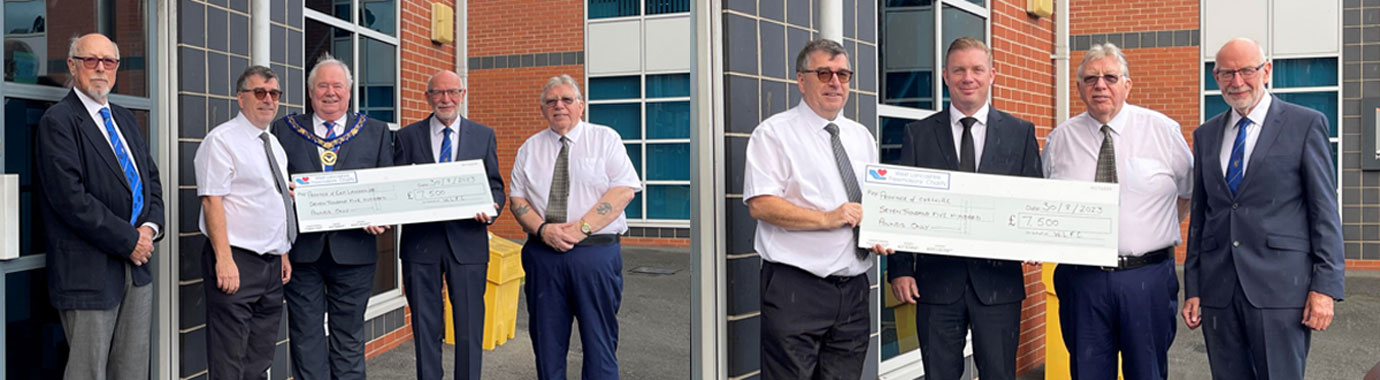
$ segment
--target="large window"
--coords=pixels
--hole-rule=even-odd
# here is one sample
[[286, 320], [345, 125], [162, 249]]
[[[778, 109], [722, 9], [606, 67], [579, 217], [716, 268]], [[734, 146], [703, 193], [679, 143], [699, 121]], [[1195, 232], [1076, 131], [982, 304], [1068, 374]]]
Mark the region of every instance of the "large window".
[[[988, 42], [990, 10], [984, 0], [882, 0], [879, 9], [879, 56], [880, 80], [878, 106], [878, 130], [873, 132], [878, 137], [882, 163], [894, 163], [899, 160], [905, 125], [933, 114], [948, 104], [948, 94], [941, 77], [945, 49], [953, 41], [961, 37], [969, 37]], [[881, 360], [880, 373], [891, 378], [913, 378], [923, 375], [916, 334], [914, 305], [905, 304], [891, 298], [885, 280], [881, 287], [885, 296], [881, 313]], [[886, 268], [884, 259], [879, 269], [884, 280]]]
[[623, 140], [629, 156], [639, 174], [644, 188], [625, 209], [628, 220], [646, 225], [666, 220], [681, 224], [689, 219], [690, 183], [690, 155], [689, 151], [690, 119], [690, 85], [688, 73], [671, 73], [589, 78], [588, 95], [588, 114], [590, 122], [609, 126], [618, 131]]
[[[644, 13], [650, 15], [676, 13], [684, 13], [689, 11], [690, 0], [588, 0], [588, 18], [593, 19], [637, 16]], [[639, 10], [639, 6], [646, 7]]]

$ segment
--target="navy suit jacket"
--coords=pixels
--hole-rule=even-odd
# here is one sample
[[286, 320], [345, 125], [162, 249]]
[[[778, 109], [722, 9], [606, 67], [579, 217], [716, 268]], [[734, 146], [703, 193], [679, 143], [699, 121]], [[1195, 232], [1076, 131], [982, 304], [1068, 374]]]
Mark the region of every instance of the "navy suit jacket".
[[[937, 255], [898, 253], [887, 257], [888, 278], [911, 276], [915, 278], [919, 291], [918, 302], [930, 304], [947, 304], [957, 301], [962, 295], [969, 280], [982, 303], [990, 305], [1018, 302], [1025, 298], [1022, 262], [976, 259]], [[1041, 161], [1033, 124], [990, 107], [983, 150], [977, 173], [1043, 178]], [[948, 109], [907, 125], [903, 142], [900, 165], [947, 170], [958, 170], [959, 162]]]
[[[105, 126], [97, 125], [74, 91], [44, 113], [36, 130], [35, 165], [39, 187], [40, 211], [44, 218], [48, 248], [47, 260], [50, 300], [56, 309], [108, 309], [120, 303], [124, 293], [125, 267], [139, 237], [138, 227], [148, 222], [165, 227], [161, 187], [158, 169], [133, 113], [115, 104], [107, 104], [138, 170], [143, 190], [144, 206], [135, 223], [131, 226], [132, 198], [131, 188], [108, 139], [100, 131]], [[149, 265], [131, 266], [132, 283], [136, 286], [148, 285], [152, 280]]]
[[[376, 263], [378, 258], [377, 239], [360, 228], [346, 230], [299, 234], [289, 254], [292, 263], [312, 263], [319, 259], [328, 241], [332, 257], [336, 263], [346, 265], [359, 265]], [[334, 171], [365, 169], [392, 166], [393, 162], [393, 146], [392, 133], [384, 122], [369, 118], [365, 123], [360, 132], [339, 149]], [[280, 142], [287, 156], [287, 166], [289, 174], [323, 172], [317, 145], [304, 138], [291, 128], [284, 117], [272, 123], [272, 132]], [[299, 114], [294, 116], [298, 124], [314, 134], [313, 114]], [[359, 118], [359, 114], [349, 113], [345, 129], [347, 133]]]
[[[460, 264], [483, 264], [489, 262], [487, 224], [470, 219], [440, 222], [409, 224], [401, 235], [401, 259], [405, 262], [432, 264], [440, 263], [444, 252], [449, 252]], [[455, 161], [483, 160], [493, 198], [500, 211], [505, 203], [504, 186], [498, 167], [496, 138], [492, 128], [461, 117], [455, 153]], [[430, 123], [434, 115], [398, 130], [395, 150], [394, 163], [400, 165], [436, 163], [437, 158], [432, 147], [432, 136]]]
[[1185, 266], [1185, 298], [1200, 297], [1202, 306], [1225, 307], [1230, 301], [1238, 281], [1251, 305], [1260, 308], [1303, 308], [1309, 290], [1342, 299], [1344, 286], [1344, 254], [1336, 194], [1335, 170], [1330, 155], [1327, 119], [1321, 113], [1274, 98], [1235, 197], [1228, 189], [1219, 155], [1223, 146], [1223, 135], [1229, 119], [1228, 112], [1204, 122], [1194, 133], [1194, 182], [1191, 217]]

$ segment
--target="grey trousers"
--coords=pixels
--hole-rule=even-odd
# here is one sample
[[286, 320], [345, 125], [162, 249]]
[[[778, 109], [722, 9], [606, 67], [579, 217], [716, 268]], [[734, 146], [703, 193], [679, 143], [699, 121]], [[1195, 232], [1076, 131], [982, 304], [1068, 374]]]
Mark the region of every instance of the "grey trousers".
[[150, 344], [152, 284], [136, 287], [131, 285], [132, 277], [126, 263], [125, 274], [125, 290], [122, 302], [113, 308], [102, 310], [60, 310], [60, 317], [70, 348], [64, 378], [70, 380], [144, 380], [149, 378], [150, 364]]

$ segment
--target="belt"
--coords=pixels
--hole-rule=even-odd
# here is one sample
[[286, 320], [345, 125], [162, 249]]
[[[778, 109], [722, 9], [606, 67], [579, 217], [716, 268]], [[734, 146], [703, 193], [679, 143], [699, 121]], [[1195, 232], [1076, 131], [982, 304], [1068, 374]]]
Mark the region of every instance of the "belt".
[[1172, 256], [1174, 248], [1173, 245], [1165, 248], [1150, 252], [1140, 256], [1118, 256], [1118, 265], [1114, 267], [1099, 267], [1101, 270], [1110, 272], [1116, 271], [1133, 269], [1161, 262]]
[[[595, 234], [589, 236], [574, 245], [577, 246], [600, 246], [620, 243], [620, 236], [616, 234]], [[534, 241], [546, 244], [539, 236], [529, 234], [528, 241]]]

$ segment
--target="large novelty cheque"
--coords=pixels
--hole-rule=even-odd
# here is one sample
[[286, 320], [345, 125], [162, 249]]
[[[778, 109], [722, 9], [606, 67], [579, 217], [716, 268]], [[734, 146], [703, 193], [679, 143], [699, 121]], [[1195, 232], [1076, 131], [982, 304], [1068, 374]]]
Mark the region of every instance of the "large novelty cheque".
[[878, 244], [899, 251], [1003, 260], [1048, 262], [1100, 266], [1115, 266], [1117, 257], [1118, 184], [1068, 181], [970, 173], [887, 165], [868, 165], [862, 188], [863, 217], [858, 246], [866, 248]]
[[469, 219], [482, 212], [492, 217], [498, 216], [482, 159], [436, 164], [414, 165], [322, 173], [294, 174], [296, 208], [299, 230], [304, 233], [357, 228], [373, 225], [387, 225]]

